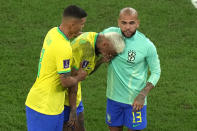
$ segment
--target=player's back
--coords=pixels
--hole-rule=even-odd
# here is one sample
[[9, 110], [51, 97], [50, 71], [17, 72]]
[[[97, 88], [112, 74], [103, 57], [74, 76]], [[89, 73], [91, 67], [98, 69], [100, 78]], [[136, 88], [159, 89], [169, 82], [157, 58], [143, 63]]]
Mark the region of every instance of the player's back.
[[78, 69], [79, 67], [81, 62], [83, 62], [83, 68], [88, 71], [88, 74], [92, 71], [94, 70], [96, 60], [95, 62], [96, 56], [95, 50], [96, 42], [98, 35], [98, 33], [94, 32], [85, 32], [79, 36], [74, 40], [72, 41], [71, 45], [73, 53], [73, 66]]
[[[95, 66], [97, 57], [95, 51], [96, 42], [98, 35], [98, 33], [94, 32], [86, 32], [75, 38], [71, 43], [72, 50], [73, 56], [72, 68], [79, 69], [81, 61], [82, 63], [83, 61], [83, 67], [88, 73], [89, 74], [93, 71]], [[76, 101], [77, 107], [81, 101], [81, 82], [78, 83], [77, 101], [77, 103]], [[67, 91], [66, 93], [65, 91], [65, 105], [68, 106], [69, 106], [68, 95]]]

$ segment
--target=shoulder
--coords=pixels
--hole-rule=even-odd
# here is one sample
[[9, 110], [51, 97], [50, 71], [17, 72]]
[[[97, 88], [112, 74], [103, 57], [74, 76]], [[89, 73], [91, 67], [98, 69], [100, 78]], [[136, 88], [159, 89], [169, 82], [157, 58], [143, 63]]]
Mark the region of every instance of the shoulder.
[[121, 34], [120, 28], [116, 27], [111, 27], [104, 29], [101, 33], [103, 34], [111, 32], [116, 32]]
[[95, 32], [86, 32], [82, 34], [77, 38], [80, 39], [94, 39], [95, 36], [99, 34]]
[[58, 34], [58, 30], [57, 27], [54, 27], [50, 29], [47, 34], [49, 34], [51, 36], [56, 36]]
[[70, 43], [70, 41], [64, 38], [58, 31], [57, 27], [53, 27], [55, 28], [50, 29], [47, 34], [45, 38], [43, 47], [47, 50], [47, 52], [56, 56], [60, 55], [58, 54], [72, 53], [72, 49]]
[[91, 42], [89, 43], [93, 42], [95, 42], [93, 41], [97, 38], [98, 34], [99, 33], [93, 32], [84, 32], [84, 33], [80, 35], [73, 40], [71, 44], [72, 46], [78, 44], [85, 44]]
[[70, 41], [65, 40], [61, 39], [56, 39], [54, 42], [53, 40], [52, 47], [51, 46], [52, 50], [54, 50], [57, 54], [60, 53], [72, 53], [72, 50]]
[[50, 32], [51, 37], [53, 42], [53, 44], [57, 49], [58, 47], [61, 48], [70, 47], [70, 40], [57, 28], [59, 27], [55, 27], [51, 29]]
[[137, 39], [142, 43], [149, 48], [155, 48], [155, 46], [153, 42], [142, 33], [140, 31], [136, 31], [137, 34], [136, 35]]

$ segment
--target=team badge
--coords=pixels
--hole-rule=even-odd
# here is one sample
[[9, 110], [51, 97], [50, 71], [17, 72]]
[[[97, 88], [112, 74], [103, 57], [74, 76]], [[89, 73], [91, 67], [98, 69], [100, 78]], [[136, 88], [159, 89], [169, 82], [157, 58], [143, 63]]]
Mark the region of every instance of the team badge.
[[69, 68], [70, 63], [70, 59], [66, 59], [68, 60], [64, 60], [63, 63], [63, 67], [64, 69]]
[[128, 53], [128, 58], [127, 62], [132, 63], [134, 63], [135, 58], [136, 54], [136, 52], [132, 50], [129, 50]]
[[84, 60], [82, 64], [82, 68], [86, 68], [88, 66], [89, 62], [89, 61]]

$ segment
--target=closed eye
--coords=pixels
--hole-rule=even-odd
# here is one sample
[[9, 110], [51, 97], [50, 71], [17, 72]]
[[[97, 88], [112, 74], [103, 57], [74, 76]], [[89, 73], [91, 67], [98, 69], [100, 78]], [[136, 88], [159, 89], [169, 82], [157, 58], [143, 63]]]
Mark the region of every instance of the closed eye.
[[121, 21], [121, 24], [126, 25], [124, 24], [128, 24], [124, 21]]
[[129, 24], [133, 25], [134, 23], [135, 25], [135, 21], [130, 21]]

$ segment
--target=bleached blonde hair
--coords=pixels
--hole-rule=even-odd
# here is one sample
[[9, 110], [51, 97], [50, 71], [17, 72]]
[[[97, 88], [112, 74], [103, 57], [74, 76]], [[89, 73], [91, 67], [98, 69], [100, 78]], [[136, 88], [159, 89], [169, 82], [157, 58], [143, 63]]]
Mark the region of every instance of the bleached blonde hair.
[[133, 15], [137, 15], [138, 17], [138, 13], [134, 8], [128, 7], [121, 9], [121, 10], [119, 14], [119, 18], [122, 14]]
[[115, 50], [118, 54], [123, 52], [125, 47], [125, 44], [123, 36], [118, 33], [114, 32], [108, 32], [110, 33], [106, 33], [105, 32], [104, 37], [109, 40], [112, 44]]

